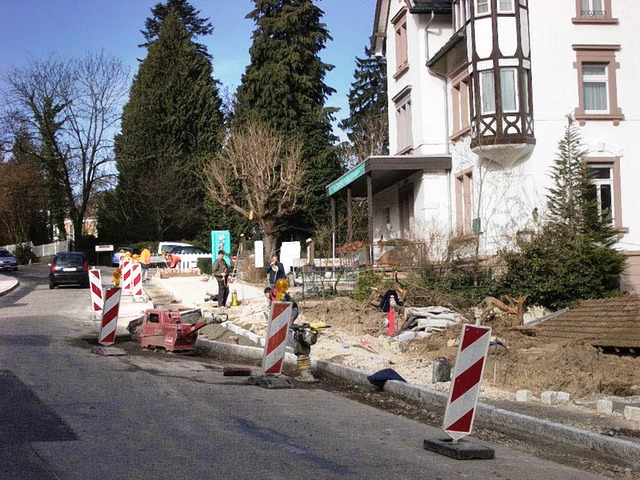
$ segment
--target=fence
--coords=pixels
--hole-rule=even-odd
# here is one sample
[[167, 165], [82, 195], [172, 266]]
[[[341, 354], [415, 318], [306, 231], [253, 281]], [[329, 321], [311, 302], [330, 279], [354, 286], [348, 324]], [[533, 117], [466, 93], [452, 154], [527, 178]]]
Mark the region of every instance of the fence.
[[6, 245], [2, 247], [13, 253], [18, 246], [21, 245], [30, 247], [35, 256], [39, 258], [48, 256], [52, 256], [60, 252], [65, 251], [69, 251], [70, 245], [70, 240], [65, 240], [52, 243], [34, 246], [32, 242], [27, 242], [20, 244]]
[[307, 266], [299, 268], [295, 273], [295, 284], [300, 284], [302, 287], [302, 297], [313, 295], [332, 295], [341, 292], [351, 292], [355, 289], [355, 285], [359, 274], [359, 269], [357, 265], [354, 267], [336, 267], [332, 266], [326, 267]]

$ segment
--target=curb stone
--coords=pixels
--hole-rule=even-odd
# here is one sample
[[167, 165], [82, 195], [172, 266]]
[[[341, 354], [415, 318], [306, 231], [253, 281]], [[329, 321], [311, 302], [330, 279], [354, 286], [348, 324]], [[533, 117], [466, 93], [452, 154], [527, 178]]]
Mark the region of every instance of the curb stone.
[[[498, 408], [479, 402], [477, 406], [477, 422], [484, 427], [501, 427], [528, 436], [536, 436], [547, 440], [551, 438], [558, 442], [593, 451], [610, 458], [618, 459], [634, 465], [640, 457], [640, 444], [600, 435], [580, 429], [517, 413]], [[385, 391], [424, 407], [428, 406], [444, 408], [449, 395], [405, 382], [390, 380], [383, 385]], [[264, 352], [264, 348], [235, 345], [209, 340], [197, 339], [197, 346], [215, 354], [246, 358], [250, 360], [261, 360]], [[334, 375], [359, 385], [371, 385], [367, 378], [371, 373], [311, 357], [311, 368]], [[285, 365], [296, 365], [296, 356], [288, 352], [285, 356]]]
[[16, 289], [19, 285], [19, 281], [16, 279], [14, 279], [14, 283], [5, 289], [4, 290], [0, 290], [0, 296], [2, 296], [11, 292]]

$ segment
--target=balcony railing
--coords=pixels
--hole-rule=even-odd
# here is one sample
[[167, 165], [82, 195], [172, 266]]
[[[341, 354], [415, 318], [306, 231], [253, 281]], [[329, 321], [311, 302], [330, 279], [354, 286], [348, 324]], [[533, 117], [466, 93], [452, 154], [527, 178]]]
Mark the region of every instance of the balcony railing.
[[581, 10], [581, 17], [584, 18], [605, 18], [605, 11], [601, 10]]

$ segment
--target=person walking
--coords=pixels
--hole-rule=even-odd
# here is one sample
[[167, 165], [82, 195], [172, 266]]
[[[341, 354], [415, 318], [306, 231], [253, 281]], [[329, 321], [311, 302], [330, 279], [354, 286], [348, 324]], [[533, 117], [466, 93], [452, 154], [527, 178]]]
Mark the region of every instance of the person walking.
[[274, 289], [277, 280], [286, 278], [285, 270], [284, 266], [279, 260], [278, 255], [273, 255], [270, 263], [267, 268], [268, 278], [268, 284], [269, 288]]
[[225, 251], [218, 251], [218, 258], [214, 262], [212, 268], [212, 273], [218, 283], [218, 307], [226, 307], [226, 303], [229, 292], [228, 283], [228, 266], [224, 258]]
[[145, 247], [142, 251], [140, 255], [140, 262], [142, 270], [142, 283], [149, 281], [149, 270], [151, 262], [151, 246]]

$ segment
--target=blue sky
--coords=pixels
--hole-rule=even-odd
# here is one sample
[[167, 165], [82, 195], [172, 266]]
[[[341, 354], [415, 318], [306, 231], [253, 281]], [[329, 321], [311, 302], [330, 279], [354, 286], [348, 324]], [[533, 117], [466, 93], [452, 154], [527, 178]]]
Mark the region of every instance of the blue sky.
[[[137, 70], [137, 59], [145, 56], [145, 50], [137, 47], [143, 40], [140, 30], [144, 28], [144, 22], [157, 0], [0, 0], [0, 70], [24, 66], [30, 56], [42, 58], [53, 52], [65, 57], [82, 57], [86, 51], [95, 52], [103, 49], [117, 57], [130, 67], [133, 75]], [[341, 108], [336, 117], [340, 120], [348, 115], [347, 93], [353, 80], [356, 56], [362, 57], [372, 31], [375, 0], [320, 0], [315, 3], [325, 12], [324, 21], [333, 39], [321, 54], [322, 60], [336, 67], [325, 78], [327, 84], [337, 90], [326, 105]], [[249, 61], [248, 50], [251, 44], [251, 35], [254, 28], [253, 22], [244, 18], [252, 8], [253, 2], [249, 0], [191, 0], [191, 4], [200, 10], [201, 16], [209, 18], [215, 29], [212, 36], [198, 40], [206, 45], [213, 58], [214, 77], [221, 81], [224, 87], [236, 88]]]

